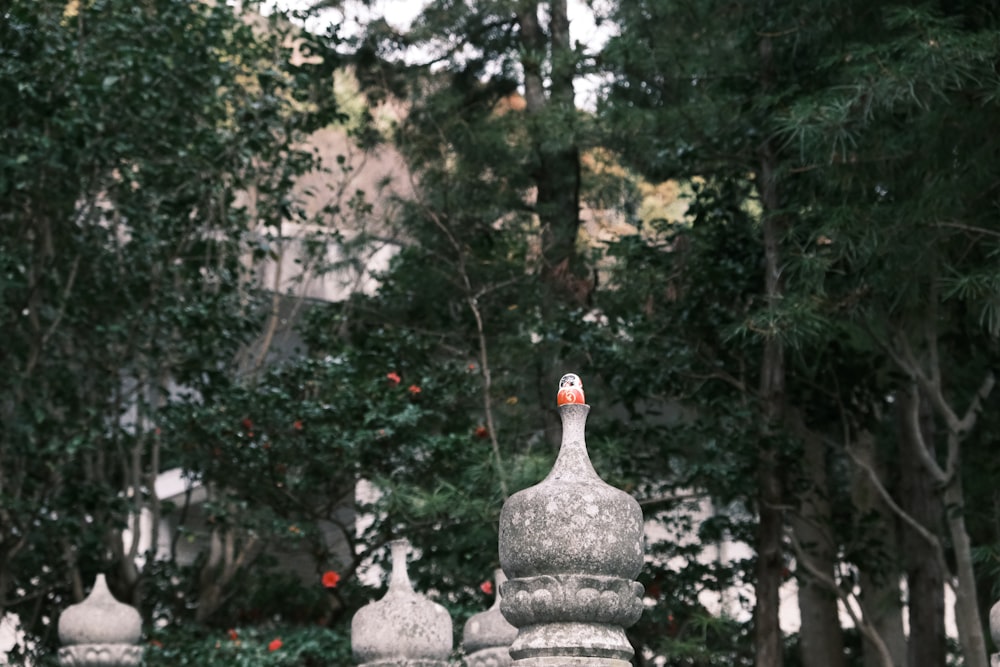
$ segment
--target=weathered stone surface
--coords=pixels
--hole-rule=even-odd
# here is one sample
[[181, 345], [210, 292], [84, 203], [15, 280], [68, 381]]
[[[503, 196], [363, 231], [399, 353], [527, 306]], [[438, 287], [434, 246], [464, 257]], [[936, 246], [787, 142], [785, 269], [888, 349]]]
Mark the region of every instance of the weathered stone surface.
[[565, 622], [534, 625], [519, 628], [519, 636], [509, 651], [517, 667], [522, 667], [522, 660], [527, 658], [550, 657], [568, 657], [591, 658], [597, 660], [592, 664], [602, 664], [601, 660], [611, 659], [626, 660], [631, 658], [633, 651], [622, 627], [609, 624], [576, 622]]
[[142, 648], [137, 645], [141, 638], [142, 626], [141, 617], [136, 609], [115, 599], [107, 587], [105, 575], [97, 575], [92, 591], [85, 600], [64, 610], [58, 620], [58, 635], [63, 647], [58, 653], [59, 663], [67, 667], [104, 667], [137, 665], [141, 660]]
[[641, 510], [633, 497], [601, 481], [589, 460], [584, 437], [584, 430], [590, 407], [584, 404], [568, 404], [558, 407], [563, 421], [563, 443], [554, 467], [541, 483], [510, 496], [501, 513], [499, 546], [501, 565], [510, 579], [548, 574], [587, 574], [617, 576], [632, 580], [643, 566], [643, 527]]
[[494, 647], [480, 650], [472, 654], [466, 656], [465, 661], [466, 667], [509, 667], [512, 663], [512, 659], [509, 652], [509, 647]]
[[522, 578], [509, 583], [503, 592], [512, 600], [507, 606], [507, 618], [518, 627], [564, 621], [592, 622], [613, 624], [628, 627], [635, 623], [641, 616], [643, 587], [637, 582], [617, 577], [566, 574]]
[[81, 644], [137, 644], [141, 638], [142, 624], [141, 617], [136, 609], [115, 599], [108, 588], [104, 575], [100, 574], [96, 578], [94, 586], [87, 598], [78, 604], [72, 605], [62, 612], [58, 624], [58, 635], [63, 647]]
[[414, 591], [406, 569], [406, 554], [409, 548], [405, 539], [391, 542], [392, 569], [388, 591], [380, 601], [370, 603], [358, 611], [352, 620], [352, 649], [355, 661], [365, 667], [446, 667], [452, 648], [452, 621], [446, 609]]
[[407, 659], [405, 658], [395, 657], [389, 659], [363, 663], [363, 667], [449, 667], [448, 661], [439, 660]]
[[519, 660], [515, 663], [517, 667], [632, 667], [631, 661], [626, 660], [582, 657], [537, 657], [535, 658], [528, 658]]
[[590, 407], [586, 404], [560, 401], [559, 409], [563, 424], [562, 446], [551, 473], [539, 484], [509, 497], [501, 512], [499, 535], [500, 562], [509, 580], [502, 587], [501, 613], [520, 631], [509, 652], [516, 667], [627, 666], [634, 652], [623, 630], [637, 621], [642, 611], [642, 586], [633, 580], [643, 566], [643, 516], [636, 499], [600, 480], [590, 461], [585, 444], [585, 426]]
[[135, 665], [139, 665], [142, 659], [143, 648], [137, 645], [117, 644], [79, 644], [61, 648], [58, 652], [58, 662], [64, 667], [123, 667]]
[[[1000, 602], [997, 602], [991, 609], [989, 617], [989, 624], [991, 636], [993, 640], [994, 645], [1000, 647]], [[991, 656], [991, 667], [1000, 667], [1000, 653], [996, 653]]]
[[473, 615], [466, 623], [463, 630], [463, 648], [466, 654], [466, 667], [507, 667], [513, 662], [508, 650], [518, 634], [517, 628], [510, 624], [502, 614], [500, 608], [502, 597], [500, 589], [507, 578], [502, 570], [496, 570], [494, 576], [496, 595], [494, 603], [489, 610]]
[[991, 636], [995, 645], [1000, 646], [1000, 602], [996, 602], [991, 609], [989, 617], [989, 624]]

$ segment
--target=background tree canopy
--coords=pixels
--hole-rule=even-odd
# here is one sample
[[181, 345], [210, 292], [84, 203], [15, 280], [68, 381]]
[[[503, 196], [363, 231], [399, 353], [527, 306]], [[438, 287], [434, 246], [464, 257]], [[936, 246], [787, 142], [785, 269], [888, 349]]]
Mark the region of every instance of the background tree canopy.
[[[341, 32], [342, 3], [329, 1], [285, 16], [214, 3], [12, 0], [0, 8], [0, 316], [6, 336], [0, 356], [0, 611], [16, 614], [30, 641], [6, 657], [12, 664], [53, 662], [57, 613], [81, 597], [98, 571], [145, 616], [150, 664], [348, 664], [350, 616], [383, 585], [366, 574], [391, 538], [407, 536], [421, 556], [410, 568], [418, 590], [434, 590], [459, 627], [490, 602], [479, 586], [496, 566], [496, 524], [504, 498], [544, 477], [555, 457], [560, 428], [552, 399], [557, 378], [569, 369], [583, 376], [593, 408], [587, 437], [596, 468], [607, 481], [636, 495], [649, 521], [646, 613], [630, 633], [638, 665], [988, 666], [987, 610], [1000, 595], [1000, 528], [994, 387], [1000, 329], [1000, 138], [1000, 7], [994, 2], [743, 2], [620, 0], [587, 6], [611, 37], [600, 45], [573, 40], [573, 9], [564, 1], [429, 2], [408, 27], [373, 15], [355, 35]], [[310, 276], [355, 284], [377, 270], [377, 286], [315, 300], [301, 286]], [[391, 155], [400, 188], [358, 181], [362, 169]], [[578, 108], [574, 99], [584, 78], [603, 82], [596, 107]], [[781, 596], [797, 601], [799, 625], [781, 628]], [[945, 633], [945, 588], [954, 592], [955, 638]], [[183, 484], [172, 495], [159, 492], [169, 471]], [[342, 137], [332, 153], [320, 151], [321, 136]]]

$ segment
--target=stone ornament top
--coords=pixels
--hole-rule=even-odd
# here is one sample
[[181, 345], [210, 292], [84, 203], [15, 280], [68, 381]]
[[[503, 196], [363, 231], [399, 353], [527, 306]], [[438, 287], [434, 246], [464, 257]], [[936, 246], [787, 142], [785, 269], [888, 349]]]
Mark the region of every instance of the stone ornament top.
[[415, 592], [408, 574], [406, 562], [409, 545], [408, 540], [396, 540], [390, 543], [392, 566], [387, 594], [381, 600], [367, 604], [356, 613], [352, 620], [351, 637], [352, 651], [356, 663], [368, 667], [447, 667], [452, 648], [452, 620], [444, 607]]
[[62, 646], [68, 646], [86, 644], [136, 644], [141, 640], [142, 624], [140, 615], [136, 609], [120, 602], [111, 594], [106, 582], [105, 575], [99, 574], [89, 595], [82, 602], [69, 606], [60, 616], [58, 623], [58, 635]]
[[584, 401], [582, 382], [575, 374], [566, 374], [561, 380], [556, 398], [563, 428], [561, 447], [554, 466], [541, 483], [510, 496], [501, 512], [499, 530], [499, 553], [501, 565], [509, 580], [502, 587], [501, 612], [520, 632], [509, 652], [516, 666], [552, 664], [551, 660], [571, 658], [572, 664], [611, 667], [626, 667], [634, 652], [623, 630], [637, 621], [642, 612], [642, 586], [634, 580], [644, 564], [642, 511], [634, 497], [605, 483], [593, 468], [586, 448], [585, 427], [590, 408]]
[[463, 630], [463, 648], [466, 654], [466, 667], [506, 667], [512, 664], [509, 648], [517, 636], [518, 630], [503, 617], [500, 608], [502, 597], [500, 589], [507, 578], [501, 569], [496, 569], [494, 576], [496, 594], [493, 605], [486, 611], [473, 615], [466, 623]]
[[142, 631], [142, 619], [136, 609], [115, 599], [108, 588], [105, 577], [102, 573], [97, 576], [92, 590], [85, 600], [64, 610], [58, 620], [58, 636], [63, 647], [58, 652], [59, 663], [65, 667], [126, 667], [140, 664], [142, 655], [142, 647], [138, 645]]

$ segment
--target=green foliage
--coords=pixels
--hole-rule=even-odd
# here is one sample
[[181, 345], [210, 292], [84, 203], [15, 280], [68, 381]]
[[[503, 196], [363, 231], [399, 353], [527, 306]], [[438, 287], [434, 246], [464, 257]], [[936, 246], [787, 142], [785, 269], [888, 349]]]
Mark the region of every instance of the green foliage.
[[250, 667], [265, 665], [273, 667], [311, 667], [330, 664], [350, 664], [352, 660], [349, 635], [318, 627], [282, 626], [250, 626], [231, 628], [225, 631], [188, 630], [170, 627], [154, 634], [149, 640], [144, 655], [145, 667], [192, 665], [208, 665]]
[[[840, 554], [861, 571], [892, 577], [899, 565], [877, 534], [880, 517], [855, 508], [846, 445], [864, 431], [875, 435], [879, 461], [891, 470], [899, 436], [890, 400], [914, 375], [898, 363], [905, 350], [936, 367], [946, 399], [963, 407], [997, 359], [997, 121], [996, 18], [973, 3], [739, 3], [638, 0], [611, 5], [618, 31], [596, 62], [544, 30], [533, 43], [525, 21], [545, 3], [431, 3], [406, 34], [375, 21], [352, 54], [368, 102], [402, 95], [408, 112], [388, 136], [359, 97], [346, 101], [349, 119], [334, 99], [337, 35], [300, 33], [281, 16], [247, 22], [224, 3], [12, 2], [0, 31], [0, 321], [10, 334], [1, 358], [0, 610], [15, 610], [50, 660], [54, 619], [95, 572], [111, 569], [117, 594], [138, 604], [150, 622], [147, 664], [348, 664], [350, 614], [384, 589], [360, 584], [359, 568], [383, 562], [385, 541], [406, 535], [421, 556], [409, 568], [419, 590], [433, 590], [456, 624], [487, 605], [479, 586], [496, 566], [496, 523], [504, 497], [543, 478], [555, 456], [558, 431], [552, 391], [562, 371], [580, 372], [594, 408], [587, 434], [594, 465], [608, 481], [633, 493], [671, 537], [648, 544], [647, 611], [629, 637], [671, 665], [752, 664], [751, 600], [734, 599], [738, 613], [715, 613], [700, 597], [753, 586], [755, 560], [705, 560], [705, 545], [754, 542], [758, 501], [757, 466], [762, 444], [776, 453], [787, 512], [800, 511], [815, 482], [801, 462], [803, 429], [827, 442], [831, 531]], [[260, 335], [294, 298], [262, 292], [256, 270], [277, 256], [287, 222], [312, 222], [302, 261], [318, 273], [364, 264], [373, 229], [406, 241], [372, 295], [356, 294], [340, 303], [295, 303], [299, 349], [269, 356]], [[371, 194], [359, 191], [313, 216], [294, 190], [298, 177], [322, 166], [302, 141], [310, 131], [345, 121], [364, 147], [391, 140], [410, 166], [415, 192], [391, 220], [377, 220]], [[176, 540], [217, 540], [232, 547], [229, 557], [206, 550], [192, 563], [147, 558], [141, 571], [120, 539], [130, 517], [144, 507], [183, 525], [187, 505], [158, 505], [151, 492], [157, 472], [176, 465], [205, 490], [203, 532], [180, 530]], [[981, 588], [995, 595], [994, 411], [986, 410], [965, 443], [961, 471]], [[762, 355], [776, 340], [785, 354], [784, 406], [799, 420], [762, 439]], [[570, 252], [582, 200], [617, 222], [639, 223], [638, 233]], [[604, 66], [611, 86], [593, 118], [565, 103], [575, 72]], [[675, 178], [688, 206], [682, 219], [667, 219], [664, 206], [642, 208], [643, 179]], [[781, 298], [766, 293], [764, 227], [778, 220]], [[514, 95], [534, 76], [545, 83], [529, 114]], [[436, 64], [415, 66], [397, 58], [400, 47], [424, 48]], [[352, 167], [344, 160], [325, 175], [350, 183]], [[292, 34], [312, 60], [289, 63]], [[285, 550], [304, 554], [305, 566], [289, 572]], [[784, 641], [786, 664], [795, 664], [799, 640]], [[343, 578], [334, 589], [317, 583], [331, 569]], [[377, 490], [371, 498], [354, 498], [359, 479]], [[848, 653], [857, 662], [861, 639], [847, 634]], [[328, 260], [330, 241], [342, 243], [344, 259]], [[359, 534], [352, 509], [373, 519]]]
[[[790, 433], [781, 453], [783, 485], [790, 508], [812, 491], [809, 471], [797, 467], [798, 438], [809, 431], [831, 446], [829, 468], [839, 485], [858, 473], [838, 445], [877, 430], [880, 455], [890, 461], [899, 432], [890, 428], [893, 410], [886, 400], [922, 371], [939, 382], [945, 401], [961, 412], [996, 356], [991, 260], [996, 242], [996, 144], [990, 132], [998, 111], [992, 93], [997, 84], [995, 14], [955, 3], [766, 3], [760, 6], [706, 2], [652, 2], [619, 3], [614, 16], [622, 28], [603, 54], [615, 75], [600, 111], [610, 144], [618, 148], [626, 162], [652, 178], [704, 179], [711, 187], [695, 193], [692, 231], [673, 232], [659, 245], [631, 238], [616, 251], [629, 269], [618, 291], [646, 295], [629, 303], [621, 316], [664, 339], [663, 361], [678, 368], [673, 396], [684, 397], [694, 418], [710, 415], [704, 437], [730, 431], [714, 411], [744, 404], [748, 418], [742, 428], [757, 428], [755, 413], [769, 397], [756, 395], [762, 343], [777, 340], [785, 355], [782, 403]], [[715, 227], [752, 248], [768, 222], [779, 228], [776, 248], [780, 299], [765, 298], [762, 262], [741, 262], [747, 286], [736, 295], [716, 269], [734, 256], [698, 232]], [[859, 548], [865, 537], [843, 512], [830, 517], [840, 538]], [[748, 179], [754, 184], [723, 207], [711, 191]], [[851, 553], [860, 567], [885, 567], [886, 560], [862, 549]], [[822, 497], [850, 500], [842, 487], [818, 491]], [[977, 502], [968, 502], [966, 519], [978, 522]], [[753, 462], [754, 444], [732, 454]], [[707, 390], [715, 385], [731, 392], [716, 400]], [[704, 283], [705, 301], [684, 279]], [[691, 312], [704, 316], [707, 327], [698, 329]], [[976, 437], [966, 448], [975, 457], [981, 446]], [[750, 215], [734, 216], [741, 204]]]
[[[54, 617], [98, 571], [118, 570], [111, 583], [124, 598], [139, 601], [141, 586], [133, 552], [121, 540], [128, 521], [144, 507], [158, 509], [150, 494], [162, 462], [174, 458], [156, 430], [157, 412], [172, 399], [177, 385], [208, 399], [227, 389], [235, 374], [234, 359], [260, 331], [261, 311], [250, 263], [259, 229], [291, 214], [293, 177], [317, 166], [314, 157], [298, 148], [303, 135], [340, 117], [332, 103], [333, 54], [324, 38], [305, 37], [317, 60], [300, 65], [291, 64], [287, 22], [248, 21], [224, 3], [129, 2], [98, 0], [91, 2], [15, 2], [4, 5], [0, 73], [0, 137], [6, 149], [0, 164], [0, 266], [3, 270], [0, 316], [8, 336], [0, 364], [4, 376], [0, 441], [0, 611], [16, 611], [26, 631], [52, 644]], [[250, 188], [258, 194], [252, 211], [244, 197]]]

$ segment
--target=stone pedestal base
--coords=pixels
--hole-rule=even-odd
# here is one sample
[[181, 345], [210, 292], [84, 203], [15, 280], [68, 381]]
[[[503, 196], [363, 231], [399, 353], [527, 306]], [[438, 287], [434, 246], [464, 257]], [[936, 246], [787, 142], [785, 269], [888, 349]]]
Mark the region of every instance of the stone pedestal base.
[[521, 660], [516, 660], [512, 663], [512, 667], [631, 667], [630, 661], [602, 658], [576, 657], [550, 657], [528, 658]]
[[466, 667], [511, 667], [512, 661], [508, 647], [504, 646], [484, 649], [468, 654], [465, 659]]
[[510, 648], [510, 654], [517, 665], [527, 658], [569, 658], [580, 659], [585, 657], [596, 660], [596, 662], [583, 662], [578, 664], [612, 664], [607, 661], [621, 661], [627, 663], [634, 653], [622, 627], [603, 623], [567, 622], [555, 622], [524, 626], [519, 629], [519, 634]]
[[125, 667], [138, 666], [142, 659], [143, 648], [137, 645], [123, 644], [81, 644], [61, 648], [58, 652], [58, 662], [63, 667]]

